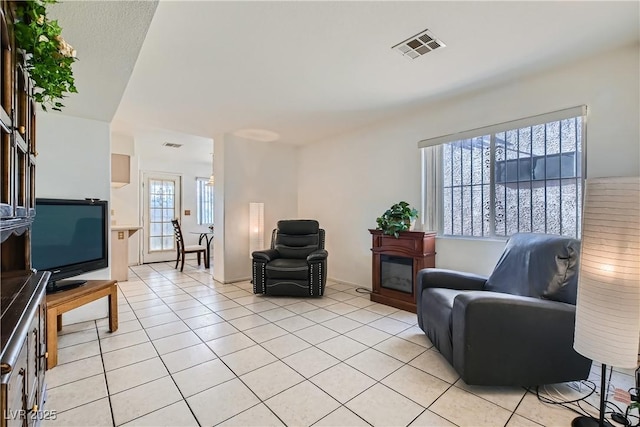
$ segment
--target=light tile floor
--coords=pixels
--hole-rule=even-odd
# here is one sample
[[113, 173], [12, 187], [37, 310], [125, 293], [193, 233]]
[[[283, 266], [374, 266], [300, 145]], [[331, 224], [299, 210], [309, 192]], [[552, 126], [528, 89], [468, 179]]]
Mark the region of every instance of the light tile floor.
[[[311, 426], [485, 426], [568, 426], [575, 415], [569, 409], [541, 403], [535, 395], [521, 388], [475, 387], [464, 384], [416, 325], [416, 315], [375, 303], [351, 286], [330, 281], [322, 299], [277, 298], [253, 295], [250, 282], [224, 285], [214, 281], [208, 271], [189, 264], [181, 274], [170, 262], [130, 268], [130, 280], [119, 284], [119, 330], [109, 334], [106, 319], [64, 326], [59, 339], [59, 365], [46, 373], [48, 395], [45, 410], [57, 410], [57, 419], [43, 422], [45, 426]], [[569, 383], [540, 390], [553, 397], [570, 399], [580, 395]], [[615, 371], [613, 383], [624, 390], [633, 385], [632, 375]], [[598, 367], [593, 367], [593, 378], [598, 381]]]

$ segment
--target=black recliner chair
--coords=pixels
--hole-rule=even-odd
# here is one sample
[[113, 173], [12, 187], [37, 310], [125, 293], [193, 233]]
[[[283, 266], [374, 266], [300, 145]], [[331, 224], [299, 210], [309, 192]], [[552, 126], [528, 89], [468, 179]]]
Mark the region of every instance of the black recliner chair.
[[573, 348], [578, 267], [580, 244], [578, 240], [559, 236], [530, 233], [514, 234], [508, 242], [502, 255], [490, 277], [439, 269], [425, 269], [418, 272], [417, 312], [419, 325], [442, 355], [448, 360], [466, 383], [471, 385], [528, 386], [587, 379], [592, 361], [577, 353]]
[[319, 227], [318, 221], [312, 220], [282, 220], [277, 222], [277, 228], [273, 230], [270, 249], [252, 252], [252, 273], [254, 293], [259, 294], [294, 296], [323, 296], [326, 281], [327, 261], [328, 252], [324, 249], [325, 237], [325, 231]]

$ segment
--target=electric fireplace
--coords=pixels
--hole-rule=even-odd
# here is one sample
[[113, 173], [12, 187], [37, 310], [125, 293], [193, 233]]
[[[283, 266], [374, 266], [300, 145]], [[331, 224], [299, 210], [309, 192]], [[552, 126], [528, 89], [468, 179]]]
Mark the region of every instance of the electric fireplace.
[[412, 258], [393, 256], [381, 254], [380, 259], [380, 284], [382, 288], [392, 289], [411, 294], [413, 290], [413, 262]]
[[370, 297], [372, 301], [388, 305], [408, 311], [416, 312], [416, 305], [415, 301], [416, 291], [415, 277], [418, 271], [424, 268], [435, 267], [435, 233], [413, 231], [401, 232], [398, 239], [391, 235], [386, 235], [380, 230], [369, 229], [372, 236], [372, 293]]

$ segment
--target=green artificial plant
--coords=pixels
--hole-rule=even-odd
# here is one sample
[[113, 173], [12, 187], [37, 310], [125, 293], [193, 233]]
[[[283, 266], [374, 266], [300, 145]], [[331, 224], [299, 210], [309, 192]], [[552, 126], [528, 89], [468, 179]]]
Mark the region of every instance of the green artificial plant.
[[47, 19], [47, 4], [54, 4], [57, 0], [27, 0], [16, 2], [16, 18], [14, 24], [16, 46], [24, 51], [26, 60], [26, 68], [35, 86], [34, 98], [46, 112], [48, 106], [59, 112], [64, 105], [60, 101], [68, 93], [77, 93], [73, 74], [72, 65], [76, 60], [76, 50], [64, 40], [61, 34], [62, 30], [57, 21]]
[[384, 234], [391, 235], [398, 238], [400, 232], [410, 230], [411, 222], [418, 217], [418, 213], [416, 209], [410, 207], [408, 203], [404, 201], [402, 201], [393, 205], [381, 216], [376, 219], [378, 229], [382, 230]]

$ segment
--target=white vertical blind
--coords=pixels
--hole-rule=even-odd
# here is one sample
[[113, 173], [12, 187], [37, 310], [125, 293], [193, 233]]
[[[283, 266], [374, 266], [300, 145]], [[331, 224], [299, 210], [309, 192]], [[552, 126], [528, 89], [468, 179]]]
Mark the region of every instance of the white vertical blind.
[[583, 232], [577, 302], [574, 347], [579, 353], [593, 360], [609, 365], [626, 368], [633, 368], [637, 366], [640, 335], [640, 177], [590, 178], [586, 182], [583, 218]]
[[197, 223], [200, 225], [206, 225], [208, 224], [213, 225], [214, 221], [214, 186], [209, 185], [209, 182], [207, 178], [196, 178], [197, 186]]

